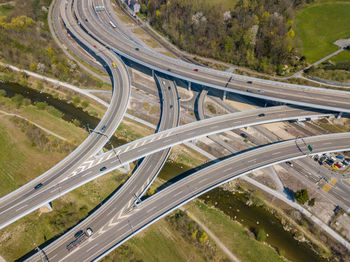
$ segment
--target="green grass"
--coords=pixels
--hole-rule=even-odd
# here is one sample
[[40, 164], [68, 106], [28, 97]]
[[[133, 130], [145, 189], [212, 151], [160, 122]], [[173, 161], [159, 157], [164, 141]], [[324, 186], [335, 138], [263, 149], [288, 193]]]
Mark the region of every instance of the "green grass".
[[190, 213], [197, 217], [201, 221], [217, 236], [219, 236], [220, 240], [225, 244], [227, 248], [243, 262], [245, 261], [254, 262], [271, 262], [284, 261], [277, 253], [275, 250], [261, 242], [256, 241], [254, 236], [251, 236], [243, 226], [232, 220], [226, 215], [214, 208], [210, 208], [201, 202], [197, 201], [192, 203], [188, 209]]
[[11, 5], [4, 5], [0, 6], [0, 16], [5, 16], [10, 13], [13, 9], [13, 6]]
[[[114, 251], [103, 260], [104, 262], [117, 261], [121, 261], [125, 262], [134, 261], [153, 262], [157, 261], [161, 262], [165, 261], [170, 262], [193, 261], [199, 262], [210, 261], [223, 261], [224, 256], [222, 251], [218, 248], [215, 255], [210, 258], [205, 256], [201, 248], [191, 243], [182, 236], [182, 233], [174, 229], [163, 219], [162, 219], [137, 235], [120, 247]], [[213, 241], [209, 245], [214, 246]]]
[[350, 61], [350, 50], [344, 50], [344, 51], [329, 59], [330, 61], [335, 62]]
[[344, 2], [334, 2], [322, 1], [321, 3], [317, 3], [306, 7], [302, 9], [297, 13], [296, 20], [296, 37], [302, 41], [302, 54], [306, 56], [308, 62], [312, 63], [324, 57], [337, 50], [339, 48], [332, 43], [335, 41], [342, 38], [350, 38], [350, 3]]

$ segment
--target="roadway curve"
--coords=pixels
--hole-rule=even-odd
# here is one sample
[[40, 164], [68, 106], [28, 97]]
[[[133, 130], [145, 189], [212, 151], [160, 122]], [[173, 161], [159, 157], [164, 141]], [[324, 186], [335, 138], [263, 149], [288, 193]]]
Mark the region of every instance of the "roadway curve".
[[[137, 233], [175, 209], [204, 193], [222, 184], [251, 172], [279, 163], [308, 156], [309, 152], [307, 145], [311, 145], [313, 149], [313, 154], [329, 152], [347, 151], [350, 150], [350, 133], [341, 133], [339, 134], [333, 134], [317, 136], [281, 142], [260, 147], [237, 154], [227, 159], [207, 167], [175, 183], [149, 198], [144, 201], [128, 213], [123, 216], [110, 216], [103, 220], [100, 225], [101, 230], [97, 231], [90, 239], [79, 246], [79, 248], [69, 253], [66, 249], [67, 242], [59, 245], [51, 245], [44, 249], [44, 251], [50, 261], [97, 261]], [[40, 257], [37, 253], [28, 261], [39, 261]], [[343, 244], [350, 250], [350, 245], [345, 242]], [[109, 223], [105, 224], [106, 219], [109, 219]]]
[[[206, 86], [253, 97], [287, 103], [335, 111], [350, 113], [350, 93], [342, 91], [316, 88], [246, 77], [229, 73], [201, 67], [165, 56], [148, 49], [140, 46], [122, 36], [109, 27], [109, 22], [113, 17], [113, 11], [109, 1], [105, 1], [105, 7], [110, 15], [103, 11], [95, 12], [93, 0], [76, 0], [74, 3], [74, 11], [78, 19], [86, 30], [97, 39], [113, 49], [117, 53], [135, 62], [169, 75]], [[102, 3], [96, 2], [98, 6]], [[198, 72], [193, 70], [198, 68]]]
[[[34, 186], [40, 183], [44, 184], [39, 191], [47, 187], [53, 186], [76, 170], [84, 161], [95, 154], [100, 151], [117, 129], [126, 111], [129, 100], [131, 89], [129, 76], [126, 68], [123, 62], [114, 54], [109, 50], [104, 49], [98, 42], [91, 41], [85, 33], [77, 27], [66, 24], [67, 28], [74, 37], [79, 37], [80, 44], [99, 60], [110, 73], [113, 87], [113, 93], [111, 102], [104, 116], [96, 128], [96, 132], [91, 133], [83, 143], [68, 156], [58, 164], [42, 175], [16, 190], [0, 199], [0, 214], [5, 215], [10, 207], [15, 208], [18, 212], [14, 219], [10, 219], [0, 225], [0, 229], [29, 213], [33, 211], [33, 206], [30, 199], [34, 198], [38, 194], [38, 190], [34, 190]], [[116, 65], [115, 67], [112, 65], [113, 61]], [[101, 131], [105, 125], [104, 132]], [[95, 44], [97, 48], [92, 47]]]
[[[94, 159], [90, 159], [77, 168], [81, 171], [55, 183], [42, 188], [23, 200], [12, 205], [2, 205], [0, 209], [0, 229], [12, 222], [45, 204], [86, 183], [121, 166], [146, 156], [187, 141], [208, 135], [239, 128], [281, 121], [310, 118], [318, 118], [324, 116], [329, 116], [329, 114], [322, 113], [300, 109], [282, 106], [280, 107], [275, 107], [259, 109], [225, 115], [211, 118], [170, 129], [140, 139], [119, 147], [109, 152], [103, 154]], [[106, 169], [100, 172], [101, 167], [106, 167]], [[260, 114], [265, 116], [259, 117]]]

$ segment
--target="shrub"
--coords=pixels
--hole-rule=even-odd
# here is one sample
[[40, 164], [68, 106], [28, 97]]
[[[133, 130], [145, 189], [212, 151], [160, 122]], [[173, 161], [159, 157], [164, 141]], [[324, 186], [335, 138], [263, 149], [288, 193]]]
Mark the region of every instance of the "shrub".
[[266, 239], [266, 231], [265, 233], [264, 229], [259, 229], [257, 234], [256, 239], [261, 242], [264, 242]]
[[89, 105], [89, 102], [87, 101], [82, 101], [81, 105], [84, 109], [85, 108]]
[[8, 95], [7, 94], [6, 90], [2, 89], [0, 89], [0, 96], [4, 97], [4, 96]]
[[48, 105], [46, 102], [36, 102], [35, 106], [40, 110], [45, 110]]
[[74, 119], [73, 122], [74, 125], [78, 127], [81, 125], [80, 121], [76, 119]]

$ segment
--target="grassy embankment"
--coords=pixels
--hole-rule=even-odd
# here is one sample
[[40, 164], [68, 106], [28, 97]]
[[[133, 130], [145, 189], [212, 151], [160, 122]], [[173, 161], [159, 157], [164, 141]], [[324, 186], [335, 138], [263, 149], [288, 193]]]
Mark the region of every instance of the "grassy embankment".
[[[350, 38], [350, 29], [348, 25], [350, 24], [350, 1], [333, 1], [321, 0], [323, 1], [318, 1], [298, 11], [296, 18], [296, 35], [301, 44], [302, 52], [308, 62], [313, 63], [339, 49], [340, 48], [332, 43], [339, 39], [345, 39]], [[310, 72], [310, 75], [327, 79], [346, 82], [350, 81], [350, 51], [346, 50], [341, 53], [331, 58]], [[343, 70], [344, 66], [340, 67], [338, 63], [348, 63], [347, 69]]]

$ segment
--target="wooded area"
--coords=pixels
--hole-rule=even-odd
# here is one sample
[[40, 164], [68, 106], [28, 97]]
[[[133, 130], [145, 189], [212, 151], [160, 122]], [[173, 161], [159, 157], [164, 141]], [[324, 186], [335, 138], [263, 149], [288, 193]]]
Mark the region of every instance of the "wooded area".
[[210, 57], [242, 66], [246, 66], [259, 71], [269, 73], [276, 73], [282, 75], [305, 63], [304, 59], [296, 48], [295, 33], [293, 29], [295, 10], [302, 5], [313, 0], [240, 0], [229, 10], [225, 10], [222, 5], [200, 0], [141, 0], [141, 14], [147, 16], [152, 26], [169, 37], [172, 42], [183, 50], [206, 57]]

